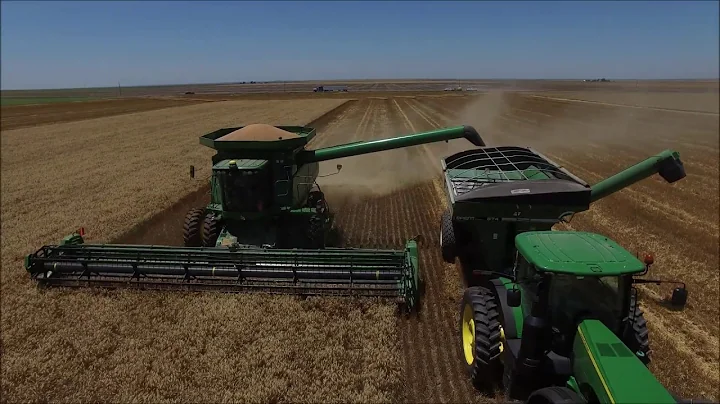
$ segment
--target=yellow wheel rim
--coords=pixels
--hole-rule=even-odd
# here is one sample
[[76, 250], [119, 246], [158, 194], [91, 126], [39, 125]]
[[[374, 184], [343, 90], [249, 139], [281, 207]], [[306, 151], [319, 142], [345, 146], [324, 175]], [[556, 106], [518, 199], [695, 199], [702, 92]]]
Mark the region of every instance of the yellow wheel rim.
[[474, 314], [471, 305], [466, 304], [463, 311], [462, 332], [463, 348], [465, 359], [468, 365], [472, 364], [474, 360], [475, 329], [474, 318]]

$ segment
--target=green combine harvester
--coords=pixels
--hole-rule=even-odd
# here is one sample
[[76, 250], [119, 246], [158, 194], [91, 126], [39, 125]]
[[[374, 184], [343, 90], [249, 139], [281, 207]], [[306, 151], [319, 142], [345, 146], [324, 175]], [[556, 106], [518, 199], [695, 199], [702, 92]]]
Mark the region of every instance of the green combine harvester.
[[[591, 203], [655, 174], [671, 184], [685, 177], [685, 170], [677, 152], [665, 151], [626, 169], [592, 186], [533, 149], [521, 147], [482, 147], [453, 154], [442, 161], [451, 208], [442, 214], [440, 244], [443, 259], [449, 263], [459, 263], [468, 287], [463, 294], [459, 316], [462, 352], [468, 372], [476, 387], [491, 390], [498, 385], [503, 386], [506, 400], [523, 400], [529, 403], [664, 403], [693, 402], [679, 400], [669, 393], [647, 368], [650, 353], [647, 323], [639, 306], [635, 284], [664, 282], [635, 277], [645, 275], [654, 259], [647, 254], [642, 261], [606, 236], [580, 231], [551, 231], [555, 224], [569, 221], [575, 213], [588, 210]], [[688, 294], [684, 283], [670, 282], [678, 285], [668, 303], [679, 308], [684, 307]]]
[[[47, 245], [25, 258], [25, 268], [40, 285], [126, 287], [173, 289], [237, 291], [261, 291], [271, 293], [374, 296], [396, 298], [409, 310], [415, 308], [419, 300], [420, 271], [416, 239], [408, 240], [404, 250], [383, 250], [328, 247], [328, 238], [333, 235], [333, 217], [323, 193], [316, 183], [319, 172], [319, 162], [464, 137], [476, 146], [485, 146], [475, 129], [462, 126], [380, 140], [353, 143], [309, 151], [305, 146], [317, 133], [312, 127], [253, 125], [246, 127], [224, 128], [202, 136], [199, 143], [217, 151], [212, 159], [211, 200], [208, 205], [189, 210], [184, 225], [184, 246], [84, 244], [82, 230], [65, 238], [60, 245]], [[194, 178], [195, 170], [191, 166], [190, 175]]]

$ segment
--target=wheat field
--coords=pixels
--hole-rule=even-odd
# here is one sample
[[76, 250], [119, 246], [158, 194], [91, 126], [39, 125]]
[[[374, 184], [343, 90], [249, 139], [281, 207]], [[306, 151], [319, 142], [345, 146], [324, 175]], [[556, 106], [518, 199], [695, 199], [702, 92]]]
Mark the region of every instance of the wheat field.
[[[345, 101], [323, 99], [292, 101], [244, 101], [202, 104], [2, 132], [2, 401], [90, 402], [110, 399], [123, 402], [231, 401], [270, 402], [282, 399], [336, 402], [341, 399], [366, 402], [389, 401], [399, 378], [399, 359], [392, 342], [395, 332], [394, 306], [337, 303], [332, 299], [260, 298], [253, 296], [62, 290], [38, 291], [22, 268], [22, 257], [45, 244], [53, 244], [78, 227], [86, 226], [89, 242], [107, 242], [173, 204], [178, 199], [206, 185], [212, 150], [199, 145], [198, 137], [218, 128], [260, 122], [274, 124], [307, 124]], [[191, 163], [197, 167], [195, 181], [188, 177]], [[320, 349], [310, 349], [319, 340], [324, 341]], [[358, 372], [354, 366], [365, 363]]]

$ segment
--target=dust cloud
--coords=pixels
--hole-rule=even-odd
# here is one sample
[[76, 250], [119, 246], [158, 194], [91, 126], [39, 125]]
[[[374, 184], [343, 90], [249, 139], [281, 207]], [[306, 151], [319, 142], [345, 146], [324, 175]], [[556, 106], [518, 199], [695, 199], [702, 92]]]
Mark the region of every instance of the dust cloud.
[[343, 169], [337, 174], [318, 178], [317, 182], [326, 195], [334, 201], [357, 203], [368, 197], [374, 198], [386, 195], [419, 185], [434, 178], [434, 174], [430, 169], [431, 163], [420, 146], [380, 152], [367, 155], [349, 157], [328, 162], [320, 162], [320, 176], [336, 172], [336, 165], [341, 164]]
[[[629, 146], [634, 142], [633, 130], [643, 121], [648, 120], [647, 111], [635, 109], [593, 105], [558, 101], [550, 103], [541, 98], [533, 98], [528, 94], [522, 94], [506, 92], [489, 92], [470, 102], [458, 114], [457, 122], [475, 127], [488, 146], [530, 146], [544, 153], [584, 150], [587, 146]], [[447, 150], [450, 154], [469, 148], [466, 143], [455, 143], [455, 147]]]
[[[577, 154], [595, 153], [600, 149], [619, 147], [639, 146], [634, 131], [652, 121], [652, 112], [647, 110], [558, 101], [550, 101], [511, 91], [491, 91], [474, 97], [460, 109], [447, 113], [443, 126], [469, 125], [475, 128], [488, 146], [511, 146], [532, 147], [544, 154], [563, 154], [567, 152]], [[448, 142], [441, 142], [324, 162], [320, 164], [320, 176], [336, 172], [336, 164], [344, 165], [339, 174], [318, 178], [317, 182], [326, 194], [334, 200], [362, 202], [363, 198], [382, 196], [428, 182], [442, 175], [440, 160], [450, 155], [476, 147], [464, 139], [458, 139]], [[392, 118], [388, 115], [384, 117], [380, 137], [399, 136], [410, 131], [397, 130], [399, 117]]]

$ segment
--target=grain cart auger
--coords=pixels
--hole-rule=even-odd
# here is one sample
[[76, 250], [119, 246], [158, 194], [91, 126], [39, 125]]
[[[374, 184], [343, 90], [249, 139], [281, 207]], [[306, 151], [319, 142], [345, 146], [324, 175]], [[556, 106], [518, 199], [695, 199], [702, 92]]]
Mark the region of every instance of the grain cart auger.
[[386, 139], [348, 144], [308, 151], [304, 146], [317, 134], [311, 127], [251, 125], [217, 130], [200, 138], [200, 143], [215, 150], [210, 181], [211, 199], [209, 205], [189, 210], [184, 225], [184, 247], [131, 245], [93, 245], [84, 243], [82, 231], [66, 237], [60, 245], [46, 246], [26, 257], [25, 266], [33, 278], [43, 285], [90, 286], [131, 286], [145, 288], [173, 288], [234, 291], [256, 290], [275, 293], [360, 295], [398, 298], [410, 310], [418, 303], [420, 282], [417, 240], [408, 240], [404, 250], [378, 250], [328, 247], [326, 240], [332, 232], [332, 216], [324, 195], [315, 182], [319, 172], [318, 162], [464, 137], [477, 146], [483, 146], [481, 138], [472, 127], [456, 127]]
[[[677, 400], [659, 383], [648, 369], [649, 347], [647, 324], [639, 307], [635, 284], [663, 282], [634, 276], [645, 275], [654, 259], [648, 254], [642, 261], [605, 236], [581, 231], [551, 231], [554, 225], [588, 209], [591, 203], [655, 174], [672, 183], [686, 177], [678, 152], [665, 151], [628, 168], [592, 186], [533, 149], [520, 147], [483, 147], [454, 154], [442, 161], [451, 208], [442, 215], [441, 249], [444, 260], [452, 264], [458, 259], [468, 286], [463, 295], [459, 317], [462, 352], [468, 372], [476, 387], [492, 389], [497, 381], [505, 387], [506, 399], [526, 400], [531, 403], [590, 402], [617, 403], [673, 403]], [[683, 308], [688, 296], [682, 282], [669, 282], [679, 285], [673, 292], [670, 304]]]

